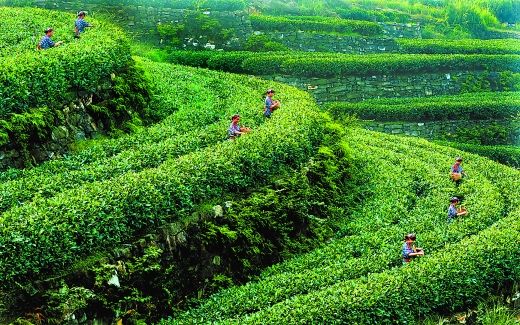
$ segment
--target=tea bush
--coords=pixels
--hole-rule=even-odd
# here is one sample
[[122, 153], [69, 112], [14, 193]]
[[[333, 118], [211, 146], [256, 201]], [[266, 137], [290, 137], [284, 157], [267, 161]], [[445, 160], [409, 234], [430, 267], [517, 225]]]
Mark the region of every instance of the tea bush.
[[[91, 20], [97, 27], [86, 31], [80, 40], [73, 40], [74, 15], [38, 9], [1, 7], [0, 12], [0, 28], [6, 31], [0, 40], [0, 117], [4, 119], [13, 113], [23, 113], [32, 108], [47, 106], [52, 107], [63, 103], [69, 93], [87, 92], [92, 94], [101, 85], [128, 65], [131, 59], [125, 34], [119, 29], [102, 21]], [[36, 46], [43, 35], [44, 30], [51, 26], [55, 28], [55, 40], [66, 41], [63, 46], [44, 51], [35, 51]]]
[[279, 52], [270, 53], [238, 52], [217, 53], [213, 52], [192, 52], [180, 51], [171, 53], [169, 57], [172, 63], [203, 67], [208, 67], [219, 70], [257, 75], [269, 75], [276, 74], [307, 77], [333, 77], [357, 75], [364, 76], [369, 75], [392, 74], [433, 73], [459, 71], [520, 71], [520, 57], [516, 55], [474, 55], [454, 54], [450, 55], [406, 54], [352, 55], [329, 53]]
[[[365, 171], [369, 176], [370, 192], [341, 233], [346, 236], [310, 253], [298, 257], [268, 269], [258, 282], [253, 282], [241, 287], [232, 288], [216, 295], [198, 309], [188, 312], [173, 323], [196, 322], [212, 322], [225, 319], [255, 322], [260, 319], [267, 323], [324, 322], [344, 321], [356, 323], [364, 323], [381, 320], [380, 316], [390, 316], [400, 313], [407, 315], [408, 311], [416, 308], [402, 308], [401, 304], [412, 304], [414, 300], [399, 300], [400, 296], [389, 296], [381, 306], [381, 313], [371, 314], [362, 320], [364, 305], [360, 306], [360, 311], [347, 312], [348, 318], [342, 319], [345, 309], [338, 312], [328, 312], [330, 307], [318, 308], [316, 313], [305, 312], [316, 302], [317, 306], [323, 301], [320, 295], [329, 293], [335, 288], [348, 288], [365, 283], [367, 278], [396, 274], [397, 278], [410, 267], [422, 267], [426, 262], [433, 271], [443, 268], [432, 268], [430, 259], [451, 254], [465, 254], [463, 249], [445, 249], [446, 245], [461, 245], [484, 232], [494, 229], [493, 224], [502, 218], [510, 222], [517, 216], [520, 201], [516, 194], [520, 185], [517, 172], [473, 155], [465, 154], [467, 171], [472, 176], [458, 189], [451, 185], [447, 175], [452, 157], [461, 153], [434, 145], [422, 140], [398, 138], [359, 130], [350, 133], [349, 142], [359, 161], [366, 161]], [[400, 263], [399, 249], [402, 242], [402, 235], [408, 232], [415, 232], [419, 234], [420, 245], [426, 249], [427, 256], [404, 268], [396, 268]], [[450, 225], [446, 225], [446, 211], [448, 198], [454, 195], [463, 196], [465, 205], [470, 209], [471, 215]], [[442, 293], [446, 297], [471, 296], [465, 286], [452, 287], [450, 293]], [[486, 279], [493, 283], [501, 283], [507, 279], [493, 272], [498, 268], [490, 269]], [[369, 304], [372, 300], [369, 290], [349, 294]], [[505, 269], [514, 268], [514, 260], [519, 258], [518, 253], [513, 259], [503, 258], [496, 261], [499, 266], [503, 260]], [[451, 272], [456, 272], [460, 278], [465, 276], [465, 269], [454, 263]], [[416, 280], [421, 284], [434, 283], [425, 277]], [[402, 283], [386, 289], [400, 291], [403, 287]], [[439, 300], [436, 305], [450, 306], [446, 301]], [[416, 288], [417, 295], [428, 290]], [[470, 270], [479, 270], [479, 265], [475, 264]], [[291, 308], [278, 313], [285, 305]], [[332, 294], [324, 299], [335, 299]], [[384, 283], [394, 283], [391, 278]], [[257, 312], [249, 318], [244, 316]], [[456, 255], [450, 257], [459, 261]]]
[[440, 144], [448, 146], [489, 158], [500, 163], [519, 169], [520, 169], [520, 148], [516, 146], [489, 146], [455, 142], [451, 142], [435, 141]]
[[373, 99], [355, 103], [349, 102], [338, 102], [327, 104], [325, 108], [334, 114], [350, 114], [355, 115], [362, 119], [382, 121], [406, 121], [417, 122], [451, 120], [486, 120], [509, 119], [516, 116], [520, 113], [520, 98], [517, 92], [498, 92], [496, 93], [471, 93], [454, 96], [441, 96], [420, 98]]
[[377, 23], [366, 21], [349, 20], [337, 18], [314, 16], [278, 16], [256, 15], [251, 15], [250, 18], [253, 29], [263, 31], [280, 31], [284, 32], [293, 31], [331, 32], [340, 33], [354, 33], [364, 35], [377, 35], [382, 33], [382, 29]]
[[429, 39], [403, 39], [396, 39], [402, 53], [431, 54], [520, 54], [520, 40], [514, 39], [496, 39], [488, 40], [466, 39], [453, 40]]
[[[149, 166], [155, 163], [157, 167], [134, 171], [130, 170], [115, 177], [86, 183], [48, 198], [38, 198], [5, 212], [0, 219], [2, 234], [0, 241], [1, 252], [0, 285], [4, 287], [15, 281], [34, 280], [48, 272], [58, 272], [82, 256], [87, 256], [101, 250], [106, 250], [150, 229], [154, 229], [165, 222], [171, 222], [190, 212], [197, 203], [220, 197], [225, 193], [237, 193], [253, 185], [259, 185], [282, 169], [291, 166], [297, 167], [306, 162], [321, 140], [324, 120], [309, 95], [293, 88], [245, 77], [225, 75], [237, 83], [234, 87], [216, 88], [223, 93], [235, 93], [246, 100], [239, 103], [245, 119], [250, 121], [256, 126], [251, 134], [235, 141], [224, 141], [178, 156], [174, 154], [159, 164], [152, 162], [144, 163]], [[119, 151], [123, 148], [141, 147], [172, 135], [159, 132], [169, 126], [164, 122], [161, 128], [126, 138], [110, 141], [100, 149]], [[267, 124], [261, 114], [261, 107], [253, 104], [261, 100], [260, 94], [269, 86], [274, 86], [287, 96], [283, 108]], [[203, 108], [197, 109], [196, 103], [191, 103], [191, 109], [183, 112], [187, 117], [185, 129], [190, 130], [189, 122], [203, 112]], [[209, 116], [212, 121], [227, 117], [225, 108]], [[176, 93], [171, 90], [167, 93], [155, 93], [156, 97], [163, 96], [167, 99], [175, 99]], [[201, 72], [215, 76], [209, 83], [215, 86], [220, 75], [209, 72]], [[141, 159], [157, 159], [145, 154]], [[170, 123], [170, 127], [173, 131], [177, 125]], [[168, 87], [159, 81], [159, 87]], [[166, 69], [162, 65], [156, 69]], [[219, 133], [223, 140], [225, 134]], [[189, 85], [197, 89], [196, 84]], [[30, 258], [37, 255], [38, 259]]]

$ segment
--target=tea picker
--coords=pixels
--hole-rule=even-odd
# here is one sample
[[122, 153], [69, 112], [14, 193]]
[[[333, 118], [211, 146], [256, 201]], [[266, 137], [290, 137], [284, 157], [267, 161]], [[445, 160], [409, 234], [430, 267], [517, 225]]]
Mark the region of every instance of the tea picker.
[[405, 235], [404, 239], [404, 243], [402, 249], [403, 264], [405, 264], [405, 265], [418, 256], [424, 256], [424, 249], [415, 247], [416, 236], [413, 232], [409, 234]]
[[281, 103], [277, 100], [273, 100], [273, 95], [274, 97], [275, 92], [273, 89], [269, 89], [266, 93], [265, 105], [264, 110], [264, 115], [266, 118], [270, 118], [272, 114], [276, 109], [280, 108]]
[[76, 21], [75, 20], [74, 37], [76, 38], [80, 38], [80, 34], [84, 32], [85, 30], [85, 28], [92, 27], [94, 27], [92, 25], [84, 20], [86, 13], [85, 11], [79, 11], [77, 17], [78, 17]]
[[468, 214], [467, 208], [466, 210], [465, 207], [461, 206], [458, 209], [457, 206], [460, 202], [460, 199], [457, 197], [452, 197], [450, 200], [450, 205], [448, 209], [448, 223], [452, 222], [454, 218], [464, 216]]
[[241, 127], [239, 124], [240, 119], [240, 115], [236, 114], [232, 116], [231, 120], [231, 124], [229, 128], [228, 129], [228, 136], [229, 140], [233, 140], [238, 137], [251, 131], [251, 129], [246, 127]]
[[461, 165], [463, 160], [461, 157], [457, 157], [455, 163], [451, 168], [450, 178], [454, 181], [455, 181], [457, 185], [467, 176]]
[[44, 35], [38, 44], [37, 47], [38, 50], [44, 50], [55, 47], [59, 46], [64, 43], [62, 41], [56, 42], [53, 41], [52, 38], [54, 34], [54, 29], [52, 28], [47, 28], [45, 31], [45, 37]]

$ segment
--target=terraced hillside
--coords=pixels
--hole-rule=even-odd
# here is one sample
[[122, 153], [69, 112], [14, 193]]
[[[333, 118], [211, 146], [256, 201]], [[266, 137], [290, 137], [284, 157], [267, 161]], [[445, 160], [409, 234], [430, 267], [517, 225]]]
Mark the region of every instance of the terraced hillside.
[[[458, 151], [434, 145], [424, 140], [408, 139], [354, 129], [346, 138], [355, 153], [365, 163], [364, 170], [370, 177], [369, 183], [370, 191], [341, 232], [344, 236], [312, 252], [267, 269], [258, 281], [220, 292], [200, 307], [186, 313], [174, 321], [164, 324], [221, 322], [226, 323], [364, 323], [415, 322], [420, 318], [435, 312], [446, 313], [475, 303], [492, 290], [518, 279], [520, 252], [514, 243], [518, 242], [519, 184], [519, 172], [474, 155], [466, 154], [468, 172], [472, 177], [457, 189], [446, 175], [447, 167]], [[401, 265], [399, 254], [403, 234], [416, 231], [420, 245], [426, 250], [426, 256], [405, 267]], [[470, 214], [452, 224], [446, 222], [448, 198], [455, 195], [463, 197]]]
[[[0, 7], [0, 26], [7, 30], [0, 38], [0, 324], [78, 323], [181, 324], [361, 324], [418, 323], [429, 317], [471, 309], [490, 295], [516, 294], [520, 272], [520, 171], [491, 160], [518, 167], [519, 40], [458, 40], [460, 35], [487, 38], [514, 34], [516, 26], [507, 27], [499, 9], [486, 1], [474, 0], [473, 5], [419, 1], [386, 1], [383, 10], [376, 8], [382, 1], [293, 1], [293, 9], [278, 1], [141, 1], [124, 1], [145, 10], [153, 24], [157, 11], [169, 17], [163, 27], [165, 48], [150, 49], [149, 56], [167, 64], [132, 55], [127, 35], [104, 19], [90, 19], [96, 25], [76, 40], [70, 30], [75, 16], [66, 12]], [[196, 32], [195, 42], [202, 42], [197, 28], [220, 32], [222, 44], [235, 37], [215, 20], [213, 10], [224, 17], [226, 12], [258, 32], [245, 42], [251, 51], [177, 51], [174, 38], [186, 31]], [[290, 51], [274, 34], [304, 34], [326, 39], [368, 42], [376, 54], [381, 50], [375, 39], [392, 42], [392, 54], [352, 55], [334, 48], [321, 52]], [[427, 255], [403, 266], [401, 254], [403, 234], [415, 232]], [[45, 51], [33, 50], [43, 28], [53, 25], [63, 46]], [[439, 137], [385, 125], [403, 123], [426, 128], [432, 123], [451, 127]], [[461, 197], [470, 214], [447, 223], [447, 210], [450, 196]], [[398, 35], [406, 24], [425, 27], [424, 33], [454, 40], [410, 39]], [[463, 156], [467, 177], [458, 187], [447, 177], [455, 156]], [[265, 90], [273, 88], [282, 104], [269, 120], [263, 116]], [[233, 114], [253, 131], [231, 141], [226, 134]], [[21, 157], [23, 169], [3, 168], [8, 155]], [[441, 140], [438, 145], [423, 139], [382, 134], [365, 128]], [[97, 0], [88, 7], [105, 10], [113, 5]], [[187, 13], [175, 25], [170, 9]], [[0, 4], [31, 5], [32, 1], [0, 1]], [[467, 17], [480, 18], [479, 24], [468, 24]], [[59, 10], [78, 4], [71, 0]], [[43, 150], [45, 159], [35, 158]], [[464, 124], [456, 130], [452, 123]]]

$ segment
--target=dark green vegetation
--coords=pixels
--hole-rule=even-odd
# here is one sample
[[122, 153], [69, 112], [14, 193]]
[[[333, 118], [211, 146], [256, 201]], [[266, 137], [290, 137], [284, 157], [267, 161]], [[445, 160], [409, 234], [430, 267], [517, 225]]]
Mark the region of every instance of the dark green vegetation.
[[217, 53], [213, 52], [194, 52], [179, 51], [170, 53], [169, 62], [226, 71], [259, 75], [266, 75], [275, 73], [294, 76], [315, 77], [334, 77], [356, 75], [389, 74], [406, 72], [406, 74], [451, 71], [473, 71], [477, 70], [502, 71], [509, 71], [520, 72], [519, 62], [520, 56], [516, 55], [463, 55], [459, 54], [447, 55], [401, 54], [365, 55], [350, 55], [327, 53], [316, 53], [286, 52], [272, 53], [234, 52]]
[[[89, 30], [80, 40], [74, 40], [70, 25], [74, 19], [74, 15], [46, 11], [38, 9], [17, 9], [0, 7], [0, 27], [5, 31], [0, 38], [0, 146], [7, 146], [21, 151], [24, 156], [24, 166], [31, 166], [33, 162], [30, 156], [29, 151], [34, 143], [44, 142], [51, 138], [52, 127], [64, 123], [63, 106], [79, 98], [92, 96], [92, 105], [86, 109], [96, 120], [103, 123], [106, 131], [129, 131], [142, 125], [144, 121], [158, 120], [147, 108], [148, 94], [140, 73], [132, 63], [126, 37], [120, 29], [104, 22], [92, 21], [102, 28]], [[53, 26], [56, 30], [55, 41], [62, 40], [66, 44], [51, 51], [34, 51], [37, 44], [48, 26]]]
[[520, 148], [517, 146], [488, 146], [468, 143], [464, 143], [448, 142], [438, 141], [439, 144], [445, 145], [482, 156], [487, 157], [493, 160], [501, 163], [515, 168], [520, 169]]
[[292, 31], [332, 32], [349, 34], [353, 33], [363, 35], [376, 35], [382, 33], [381, 27], [376, 23], [364, 21], [348, 20], [336, 18], [309, 16], [294, 16], [286, 17], [259, 15], [252, 15], [250, 17], [253, 29], [263, 31], [281, 31], [285, 32]]
[[501, 92], [497, 93], [470, 93], [457, 96], [441, 96], [425, 98], [374, 99], [356, 103], [346, 102], [340, 102], [328, 104], [324, 107], [334, 115], [348, 114], [355, 115], [361, 119], [383, 121], [406, 121], [415, 122], [457, 120], [490, 120], [509, 119], [520, 115], [520, 97], [518, 92]]
[[520, 40], [514, 39], [504, 39], [482, 40], [475, 39], [453, 40], [423, 39], [396, 39], [403, 53], [430, 54], [520, 54]]

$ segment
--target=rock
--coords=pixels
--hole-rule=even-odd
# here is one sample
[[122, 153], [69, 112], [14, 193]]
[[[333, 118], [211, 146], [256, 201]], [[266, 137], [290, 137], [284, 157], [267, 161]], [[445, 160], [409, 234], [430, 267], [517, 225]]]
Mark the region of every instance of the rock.
[[80, 141], [86, 140], [86, 136], [84, 132], [83, 131], [79, 131], [77, 132], [76, 132], [75, 136], [75, 140]]
[[54, 141], [62, 141], [68, 139], [69, 135], [69, 130], [64, 126], [59, 126], [54, 128], [53, 129], [51, 134], [53, 142]]
[[213, 207], [214, 212], [214, 216], [217, 217], [223, 217], [224, 215], [224, 211], [222, 206], [221, 205], [217, 205]]

